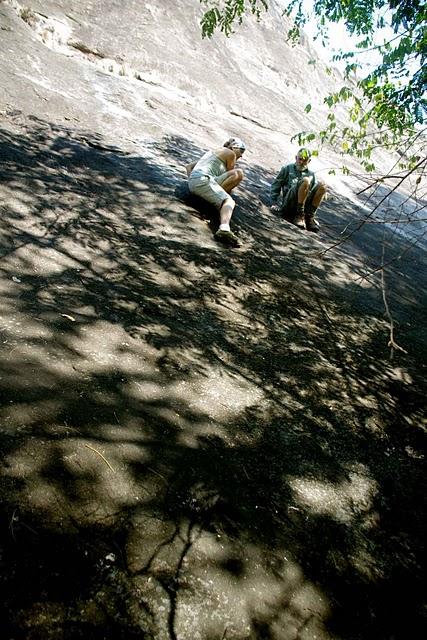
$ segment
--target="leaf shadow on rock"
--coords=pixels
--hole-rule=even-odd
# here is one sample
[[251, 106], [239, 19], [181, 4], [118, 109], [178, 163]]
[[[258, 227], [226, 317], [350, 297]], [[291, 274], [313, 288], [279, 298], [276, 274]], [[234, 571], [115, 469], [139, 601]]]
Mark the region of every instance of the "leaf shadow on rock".
[[421, 630], [421, 571], [425, 505], [420, 482], [425, 443], [419, 426], [423, 394], [418, 388], [418, 353], [391, 364], [383, 340], [384, 324], [366, 291], [347, 281], [333, 257], [318, 260], [313, 253], [323, 245], [277, 220], [255, 200], [256, 181], [269, 177], [254, 165], [247, 188], [239, 194], [236, 222], [251, 248], [229, 253], [216, 246], [203, 224], [173, 197], [180, 175], [178, 162], [195, 147], [165, 139], [146, 158], [127, 155], [82, 132], [34, 121], [23, 136], [1, 131], [3, 215], [2, 266], [3, 309], [1, 375], [2, 412], [1, 567], [3, 636], [12, 638], [123, 637], [220, 638], [286, 638], [291, 632], [352, 639], [406, 637], [408, 619]]

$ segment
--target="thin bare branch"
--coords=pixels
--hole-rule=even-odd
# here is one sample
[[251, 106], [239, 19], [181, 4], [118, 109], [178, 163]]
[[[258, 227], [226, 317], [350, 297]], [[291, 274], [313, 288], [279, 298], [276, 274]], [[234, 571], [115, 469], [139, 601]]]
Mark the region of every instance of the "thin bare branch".
[[386, 345], [390, 347], [390, 360], [392, 360], [394, 355], [394, 350], [400, 351], [406, 354], [408, 352], [397, 344], [394, 338], [394, 323], [392, 315], [391, 315], [387, 299], [385, 279], [384, 268], [384, 245], [383, 243], [382, 254], [382, 261], [383, 265], [381, 269], [381, 280], [382, 296], [386, 315], [389, 322], [389, 332], [390, 330], [388, 345]]
[[96, 449], [90, 445], [85, 443], [85, 445], [84, 446], [90, 449], [99, 455], [104, 461], [111, 470], [112, 471], [114, 472], [114, 470], [110, 463], [108, 461], [104, 456], [102, 453], [101, 453]]
[[[383, 197], [380, 200], [365, 218], [349, 233], [345, 237], [334, 243], [319, 253], [319, 257], [323, 257], [327, 253], [338, 246], [339, 246], [345, 242], [349, 239], [358, 231], [363, 227], [366, 221], [370, 219], [385, 200], [391, 196], [391, 194], [399, 188], [403, 181], [407, 179], [418, 167], [427, 162], [427, 157], [424, 157], [420, 162], [409, 171], [407, 173], [404, 177], [402, 177], [398, 183]], [[348, 227], [348, 224], [344, 231], [345, 232]]]

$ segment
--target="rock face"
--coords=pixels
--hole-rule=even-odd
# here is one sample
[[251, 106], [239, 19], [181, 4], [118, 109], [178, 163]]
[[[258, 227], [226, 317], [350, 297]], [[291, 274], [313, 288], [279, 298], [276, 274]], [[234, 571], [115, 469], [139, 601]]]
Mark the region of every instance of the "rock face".
[[254, 154], [279, 162], [291, 136], [306, 126], [305, 104], [312, 101], [314, 122], [322, 113], [315, 108], [326, 91], [336, 87], [336, 78], [326, 75], [322, 62], [309, 65], [309, 60], [316, 57], [306, 44], [292, 48], [284, 41], [289, 24], [280, 15], [279, 6], [273, 2], [272, 9], [261, 23], [249, 18], [231, 39], [218, 34], [211, 40], [202, 40], [200, 32], [201, 4], [195, 0], [180, 0], [162, 3], [142, 3], [138, 0], [130, 0], [125, 3], [109, 0], [84, 3], [76, 1], [19, 3], [14, 0], [1, 2], [2, 48], [7, 54], [3, 67], [2, 101], [15, 107], [20, 105], [32, 114], [55, 122], [78, 121], [105, 134], [132, 141], [165, 135], [183, 135], [197, 143], [216, 144], [236, 132], [246, 139]]
[[[312, 58], [308, 43], [293, 49], [286, 46], [278, 1], [260, 26], [250, 19], [231, 39], [200, 40], [198, 0], [118, 1], [0, 1], [0, 256], [0, 398], [0, 637], [9, 640], [116, 639], [193, 640], [233, 639], [407, 640], [409, 619], [414, 637], [423, 637], [422, 581], [425, 532], [423, 408], [425, 403], [425, 259], [421, 232], [416, 245], [395, 227], [382, 226], [373, 214], [363, 227], [359, 221], [387, 191], [383, 186], [363, 202], [350, 183], [337, 182], [322, 209], [320, 235], [304, 233], [271, 214], [268, 187], [282, 161], [292, 158], [290, 138], [307, 120], [322, 122], [321, 94], [336, 82]], [[185, 164], [230, 135], [241, 135], [249, 147], [241, 163], [246, 179], [237, 192], [233, 225], [244, 245], [236, 252], [216, 244], [205, 214], [181, 202]], [[315, 165], [320, 177], [340, 159], [330, 155]], [[391, 205], [399, 213], [409, 204], [396, 193]], [[308, 117], [303, 113], [306, 101], [314, 105]]]

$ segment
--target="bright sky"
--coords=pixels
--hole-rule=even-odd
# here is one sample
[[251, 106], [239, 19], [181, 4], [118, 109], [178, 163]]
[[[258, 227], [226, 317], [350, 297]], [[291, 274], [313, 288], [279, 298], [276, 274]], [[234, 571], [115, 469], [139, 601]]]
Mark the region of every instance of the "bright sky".
[[[306, 13], [313, 16], [311, 20], [304, 29], [310, 39], [311, 38], [320, 58], [327, 62], [331, 63], [339, 68], [344, 68], [345, 62], [332, 62], [333, 55], [337, 53], [352, 51], [356, 50], [356, 43], [364, 38], [362, 37], [352, 37], [345, 27], [344, 21], [337, 23], [331, 23], [328, 30], [330, 41], [330, 46], [326, 48], [322, 46], [321, 37], [314, 41], [317, 31], [316, 20], [313, 14], [313, 0], [305, 0]], [[372, 66], [377, 66], [381, 60], [379, 54], [374, 51], [370, 51], [357, 57], [357, 61], [362, 64]], [[381, 44], [386, 40], [396, 37], [391, 28], [387, 27], [376, 32], [374, 38], [376, 45]]]

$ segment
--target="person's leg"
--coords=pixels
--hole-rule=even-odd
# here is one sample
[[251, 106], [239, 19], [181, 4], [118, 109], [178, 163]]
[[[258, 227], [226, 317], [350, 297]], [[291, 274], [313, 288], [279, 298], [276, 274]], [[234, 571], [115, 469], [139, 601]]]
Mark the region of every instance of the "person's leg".
[[[215, 236], [216, 239], [229, 246], [236, 247], [240, 246], [238, 238], [230, 229], [230, 222], [235, 206], [234, 200], [230, 196], [223, 201], [219, 210], [220, 224]], [[239, 184], [243, 178], [243, 172], [239, 169], [234, 169], [214, 178], [215, 180], [223, 191], [229, 194], [233, 188]]]
[[222, 204], [219, 212], [220, 220], [220, 224], [215, 236], [217, 240], [229, 246], [235, 247], [239, 247], [240, 245], [238, 238], [230, 229], [230, 223], [235, 205], [234, 200], [229, 196]]
[[308, 197], [310, 190], [310, 186], [313, 179], [309, 177], [304, 177], [300, 182], [298, 187], [297, 198], [297, 210], [292, 223], [302, 229], [306, 229], [305, 220], [305, 203]]
[[219, 212], [220, 220], [220, 229], [225, 230], [230, 230], [230, 223], [235, 204], [234, 200], [230, 197], [223, 202]]
[[319, 183], [315, 188], [311, 195], [310, 193], [308, 209], [305, 215], [305, 220], [306, 230], [316, 233], [319, 231], [319, 224], [316, 218], [317, 209], [320, 205], [326, 196], [327, 190], [327, 186], [323, 183]]
[[318, 184], [315, 189], [313, 195], [311, 205], [312, 208], [316, 209], [318, 208], [325, 197], [327, 192], [327, 188], [325, 184], [323, 183], [318, 183]]
[[300, 204], [304, 205], [309, 193], [310, 189], [311, 182], [311, 178], [307, 177], [306, 177], [301, 180], [301, 181], [299, 185], [298, 192], [298, 204]]
[[221, 187], [230, 195], [232, 189], [236, 187], [242, 180], [244, 176], [242, 169], [234, 169], [227, 172], [217, 177], [216, 180]]
[[191, 192], [197, 195], [215, 206], [219, 212], [220, 224], [215, 236], [216, 239], [230, 246], [236, 247], [240, 244], [235, 234], [230, 229], [230, 222], [235, 205], [234, 201], [231, 197], [214, 178], [207, 176], [202, 176], [189, 180], [189, 187]]

